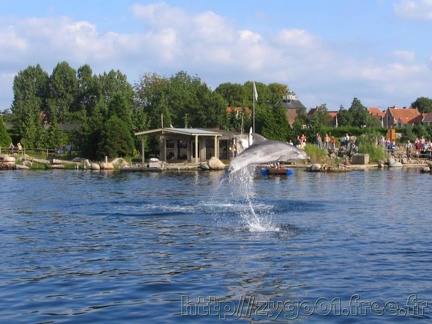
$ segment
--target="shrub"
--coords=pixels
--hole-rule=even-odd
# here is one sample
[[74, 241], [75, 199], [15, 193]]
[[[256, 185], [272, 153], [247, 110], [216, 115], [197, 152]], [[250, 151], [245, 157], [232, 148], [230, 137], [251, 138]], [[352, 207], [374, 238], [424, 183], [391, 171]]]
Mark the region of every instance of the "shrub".
[[377, 137], [372, 134], [364, 134], [357, 138], [357, 139], [356, 143], [359, 149], [359, 153], [368, 154], [369, 156], [369, 161], [372, 162], [377, 162], [381, 160], [384, 160], [387, 156], [386, 150], [381, 146], [377, 144]]
[[328, 159], [328, 155], [327, 151], [323, 148], [318, 147], [317, 145], [311, 144], [307, 144], [304, 149], [305, 151], [311, 159], [312, 162], [324, 162]]

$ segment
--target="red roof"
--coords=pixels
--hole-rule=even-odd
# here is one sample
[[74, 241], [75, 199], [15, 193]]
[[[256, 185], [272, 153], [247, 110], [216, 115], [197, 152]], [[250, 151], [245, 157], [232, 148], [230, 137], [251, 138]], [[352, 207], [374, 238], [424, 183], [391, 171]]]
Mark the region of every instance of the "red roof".
[[432, 123], [432, 113], [427, 113], [423, 114], [423, 122], [430, 123]]
[[328, 113], [333, 119], [337, 117], [336, 116], [338, 115], [338, 112], [336, 111], [329, 111]]
[[422, 116], [421, 115], [417, 108], [389, 108], [389, 112], [393, 117], [395, 121], [399, 121], [404, 125], [411, 123], [415, 123], [418, 116]]
[[241, 112], [244, 108], [245, 110], [248, 114], [251, 114], [250, 108], [248, 107], [227, 107], [226, 110], [227, 113], [230, 113], [234, 111], [238, 113], [239, 112]]
[[378, 108], [374, 107], [369, 107], [371, 108], [367, 108], [368, 111], [370, 115], [383, 118], [385, 114], [385, 111], [383, 111]]

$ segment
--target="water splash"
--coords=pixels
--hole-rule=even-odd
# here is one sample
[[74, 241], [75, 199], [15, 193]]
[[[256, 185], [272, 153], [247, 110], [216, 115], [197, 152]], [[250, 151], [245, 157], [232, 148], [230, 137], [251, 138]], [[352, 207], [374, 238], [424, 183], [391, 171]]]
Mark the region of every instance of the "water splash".
[[240, 215], [247, 229], [251, 232], [269, 232], [273, 231], [277, 232], [281, 229], [273, 224], [272, 215], [268, 210], [258, 210], [254, 204], [254, 198], [253, 181], [256, 171], [255, 166], [248, 166], [228, 176], [227, 179], [232, 191], [233, 198], [236, 198], [238, 204], [245, 207], [240, 211]]

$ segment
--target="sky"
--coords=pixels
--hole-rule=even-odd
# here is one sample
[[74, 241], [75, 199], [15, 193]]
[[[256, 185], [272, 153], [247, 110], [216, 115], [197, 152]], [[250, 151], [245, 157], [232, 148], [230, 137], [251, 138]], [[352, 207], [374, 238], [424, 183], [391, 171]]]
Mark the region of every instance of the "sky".
[[286, 84], [309, 110], [325, 103], [329, 111], [350, 107], [354, 98], [358, 98], [365, 107], [379, 107], [383, 110], [391, 106], [408, 107], [419, 97], [432, 98], [432, 0], [176, 0], [168, 1], [121, 0], [0, 0], [0, 110], [10, 109], [13, 99], [13, 79], [20, 71], [38, 64], [50, 75], [59, 62], [66, 61], [74, 70], [87, 63], [96, 75], [118, 69], [125, 74], [131, 84], [136, 84], [144, 74], [154, 73], [168, 78], [182, 71], [199, 78], [213, 90], [220, 84], [226, 82], [243, 84], [248, 81]]

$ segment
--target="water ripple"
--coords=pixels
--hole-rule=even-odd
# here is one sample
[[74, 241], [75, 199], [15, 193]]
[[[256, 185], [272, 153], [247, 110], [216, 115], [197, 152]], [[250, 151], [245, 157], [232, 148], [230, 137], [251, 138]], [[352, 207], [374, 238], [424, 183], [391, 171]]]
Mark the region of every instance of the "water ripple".
[[[363, 322], [392, 323], [398, 320], [431, 319], [431, 309], [423, 304], [431, 300], [432, 277], [430, 273], [432, 232], [428, 212], [428, 199], [418, 199], [429, 191], [430, 179], [413, 170], [352, 172], [348, 174], [314, 174], [295, 170], [293, 177], [262, 178], [248, 175], [235, 181], [220, 182], [221, 174], [193, 172], [173, 172], [153, 174], [96, 173], [79, 171], [15, 172], [0, 173], [3, 186], [0, 197], [2, 227], [0, 231], [0, 297], [2, 301], [1, 322], [61, 323], [74, 322], [141, 322], [145, 319], [154, 322], [218, 322], [221, 317], [240, 322], [276, 322], [291, 319], [307, 322]], [[337, 310], [352, 310], [350, 302], [356, 305], [397, 305], [400, 317], [385, 312], [378, 316], [366, 308], [367, 314], [360, 316], [337, 316]], [[318, 308], [311, 314], [304, 313], [318, 301], [327, 301], [334, 311], [323, 317]]]

